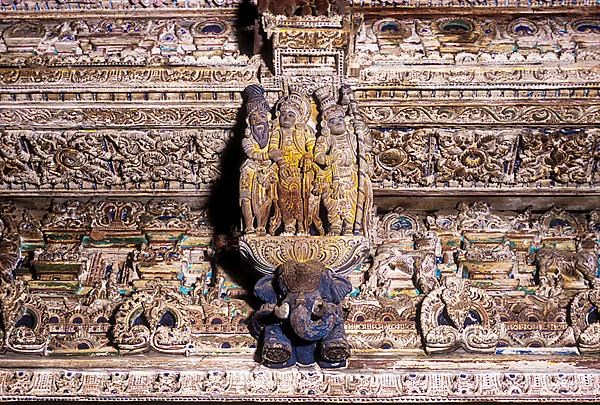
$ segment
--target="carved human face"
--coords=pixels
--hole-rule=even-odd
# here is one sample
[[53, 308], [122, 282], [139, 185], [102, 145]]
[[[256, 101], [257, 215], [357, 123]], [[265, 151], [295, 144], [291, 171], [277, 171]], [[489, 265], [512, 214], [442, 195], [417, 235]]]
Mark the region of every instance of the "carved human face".
[[268, 141], [268, 117], [266, 111], [256, 111], [251, 113], [249, 117], [249, 122], [253, 137], [258, 142], [261, 147], [265, 147]]
[[336, 114], [328, 119], [327, 121], [327, 125], [332, 135], [341, 135], [345, 133], [346, 131], [346, 126], [344, 118], [344, 115], [340, 114]]
[[282, 108], [280, 111], [279, 122], [281, 127], [288, 129], [293, 127], [295, 125], [297, 117], [297, 112], [291, 109], [287, 108]]

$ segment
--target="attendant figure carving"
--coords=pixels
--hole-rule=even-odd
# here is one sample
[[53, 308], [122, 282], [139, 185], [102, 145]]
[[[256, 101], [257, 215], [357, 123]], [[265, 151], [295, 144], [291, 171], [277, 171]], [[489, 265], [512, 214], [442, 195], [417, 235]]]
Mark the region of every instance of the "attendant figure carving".
[[[367, 228], [366, 223], [369, 219], [372, 196], [370, 181], [370, 166], [366, 156], [371, 143], [367, 127], [361, 119], [356, 107], [352, 105], [350, 89], [345, 87], [345, 100], [349, 103], [353, 117], [346, 118], [346, 108], [337, 104], [330, 94], [328, 87], [318, 89], [315, 93], [321, 108], [321, 133], [316, 142], [314, 153], [315, 161], [324, 168], [330, 187], [323, 192], [323, 203], [325, 207], [329, 224], [329, 234], [333, 235], [364, 234]], [[353, 127], [349, 128], [350, 119], [353, 121]]]
[[240, 183], [240, 202], [242, 211], [245, 233], [250, 234], [254, 233], [265, 234], [268, 220], [272, 210], [273, 202], [276, 198], [276, 186], [277, 178], [276, 169], [269, 157], [269, 128], [270, 108], [264, 96], [264, 89], [258, 85], [251, 85], [246, 88], [244, 92], [247, 99], [246, 109], [248, 114], [247, 121], [248, 126], [242, 144], [243, 149], [247, 157], [241, 168]]

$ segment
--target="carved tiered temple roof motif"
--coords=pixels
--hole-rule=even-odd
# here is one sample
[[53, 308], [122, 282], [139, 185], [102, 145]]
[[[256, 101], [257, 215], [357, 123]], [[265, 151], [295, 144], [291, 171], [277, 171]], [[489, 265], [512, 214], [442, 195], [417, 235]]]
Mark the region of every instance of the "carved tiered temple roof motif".
[[257, 0], [132, 0], [62, 1], [5, 0], [0, 7], [0, 401], [45, 399], [353, 402], [476, 401], [595, 401], [598, 397], [600, 338], [600, 102], [600, 6], [594, 1], [444, 0]]

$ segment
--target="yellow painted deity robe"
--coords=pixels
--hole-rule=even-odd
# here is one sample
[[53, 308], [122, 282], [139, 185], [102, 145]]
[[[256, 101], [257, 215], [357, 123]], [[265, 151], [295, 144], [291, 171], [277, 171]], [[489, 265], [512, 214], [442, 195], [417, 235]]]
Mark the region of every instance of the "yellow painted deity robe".
[[269, 150], [282, 150], [283, 158], [277, 164], [277, 194], [278, 202], [285, 233], [305, 233], [305, 218], [308, 214], [308, 195], [310, 191], [312, 180], [312, 172], [308, 171], [312, 164], [313, 150], [316, 141], [314, 131], [307, 125], [297, 125], [293, 128], [288, 129], [280, 127], [276, 122], [271, 132], [269, 144]]

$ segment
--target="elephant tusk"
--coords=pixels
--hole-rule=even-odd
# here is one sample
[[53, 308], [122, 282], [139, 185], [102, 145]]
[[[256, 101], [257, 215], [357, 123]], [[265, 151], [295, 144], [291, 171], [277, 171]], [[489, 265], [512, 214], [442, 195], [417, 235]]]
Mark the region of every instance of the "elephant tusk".
[[285, 302], [280, 305], [275, 307], [273, 313], [274, 311], [275, 316], [280, 319], [287, 319], [289, 315], [290, 311], [290, 307], [288, 303], [286, 302]]

